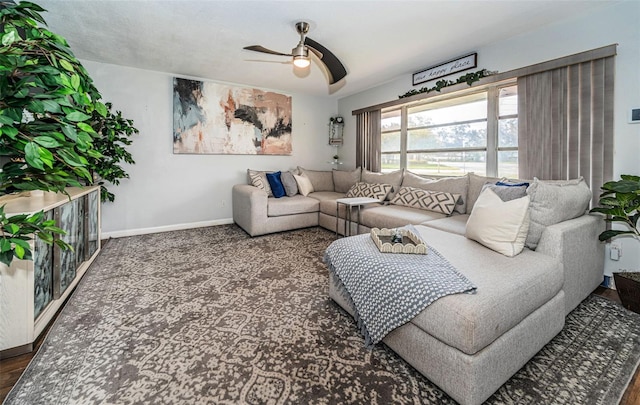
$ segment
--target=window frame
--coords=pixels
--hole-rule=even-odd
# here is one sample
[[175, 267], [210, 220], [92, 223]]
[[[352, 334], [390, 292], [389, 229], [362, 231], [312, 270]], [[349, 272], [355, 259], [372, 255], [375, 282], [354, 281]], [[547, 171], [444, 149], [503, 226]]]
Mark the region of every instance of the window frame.
[[[418, 101], [410, 102], [381, 109], [381, 123], [387, 113], [400, 111], [400, 129], [384, 130], [381, 124], [381, 138], [387, 133], [395, 133], [400, 132], [400, 150], [388, 151], [380, 151], [380, 160], [382, 161], [384, 155], [400, 155], [400, 169], [407, 169], [407, 155], [415, 153], [434, 153], [443, 152], [447, 153], [468, 152], [486, 152], [486, 176], [493, 177], [498, 177], [498, 158], [499, 152], [510, 151], [518, 151], [518, 147], [499, 146], [499, 121], [503, 119], [518, 118], [518, 114], [499, 115], [499, 97], [501, 88], [517, 86], [517, 78], [492, 83], [479, 87], [457, 91], [445, 95], [432, 97]], [[487, 107], [487, 119], [473, 119], [465, 121], [431, 125], [420, 127], [408, 128], [408, 108], [457, 99], [479, 93], [486, 93]], [[407, 150], [409, 130], [434, 128], [438, 127], [479, 122], [487, 121], [487, 143], [485, 147], [450, 148]]]

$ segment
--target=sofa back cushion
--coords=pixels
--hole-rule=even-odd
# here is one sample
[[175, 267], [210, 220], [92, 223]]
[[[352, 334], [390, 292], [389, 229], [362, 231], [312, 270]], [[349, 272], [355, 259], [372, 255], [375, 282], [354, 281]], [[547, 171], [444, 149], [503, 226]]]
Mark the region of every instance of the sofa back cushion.
[[392, 186], [391, 192], [387, 195], [386, 199], [391, 200], [399, 190], [402, 183], [403, 177], [403, 169], [387, 173], [372, 172], [365, 169], [362, 170], [361, 181], [370, 184], [388, 184]]
[[466, 214], [466, 204], [469, 182], [469, 178], [467, 175], [459, 177], [450, 177], [434, 179], [428, 179], [413, 173], [406, 171], [403, 179], [402, 186], [413, 187], [431, 191], [445, 192], [460, 195], [454, 210], [455, 211], [462, 214]]
[[585, 214], [591, 200], [592, 194], [590, 189], [582, 177], [577, 179], [562, 181], [541, 181], [535, 178], [527, 190], [527, 193], [531, 200], [530, 213], [531, 223], [526, 242], [526, 246], [533, 250], [536, 248], [543, 232], [546, 227], [555, 224], [581, 216]]
[[353, 185], [361, 180], [361, 168], [359, 167], [354, 170], [348, 171], [332, 170], [333, 177], [333, 181], [335, 192], [346, 193]]
[[446, 192], [427, 191], [419, 188], [402, 186], [391, 202], [391, 204], [406, 206], [424, 210], [432, 211], [442, 213], [450, 216], [453, 212], [460, 195]]
[[308, 170], [298, 166], [298, 168], [300, 175], [306, 176], [310, 181], [313, 187], [313, 191], [334, 191], [333, 175], [331, 171], [322, 171]]
[[479, 196], [474, 206], [467, 222], [465, 236], [480, 243], [485, 246], [506, 256], [512, 257], [520, 253], [524, 248], [529, 228], [529, 210], [530, 200], [528, 196], [504, 202], [492, 189], [486, 188]]
[[350, 188], [346, 193], [346, 197], [366, 197], [378, 199], [380, 202], [384, 201], [387, 196], [391, 191], [392, 187], [390, 184], [382, 184], [376, 183], [372, 184], [363, 182], [358, 182]]
[[407, 170], [404, 174], [401, 186], [405, 187], [409, 187], [420, 188], [424, 189], [423, 187], [430, 183], [434, 181], [433, 179], [421, 176], [417, 174], [411, 172]]
[[483, 190], [484, 184], [494, 184], [500, 180], [500, 178], [494, 177], [479, 176], [474, 173], [469, 173], [469, 182], [467, 198], [466, 213], [470, 214], [476, 201]]

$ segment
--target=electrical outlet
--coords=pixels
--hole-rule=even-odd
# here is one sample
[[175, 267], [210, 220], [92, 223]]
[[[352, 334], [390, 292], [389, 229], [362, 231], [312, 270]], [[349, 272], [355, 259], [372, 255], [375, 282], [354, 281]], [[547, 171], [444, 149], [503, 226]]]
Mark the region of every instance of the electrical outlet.
[[620, 258], [622, 255], [621, 245], [617, 243], [611, 243], [610, 248], [610, 259], [616, 261], [620, 260]]

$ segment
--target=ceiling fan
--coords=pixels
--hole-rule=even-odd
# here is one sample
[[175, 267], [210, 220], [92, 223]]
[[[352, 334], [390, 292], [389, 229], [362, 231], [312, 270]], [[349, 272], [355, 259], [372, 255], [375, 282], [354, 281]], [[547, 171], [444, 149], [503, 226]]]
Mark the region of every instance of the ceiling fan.
[[309, 52], [315, 55], [321, 66], [324, 66], [329, 78], [329, 84], [333, 84], [343, 79], [347, 73], [345, 67], [335, 55], [322, 45], [306, 36], [309, 30], [309, 24], [306, 22], [299, 22], [295, 24], [296, 29], [300, 36], [300, 42], [292, 50], [290, 54], [274, 51], [259, 45], [255, 45], [244, 47], [243, 49], [270, 54], [284, 56], [290, 56], [295, 66], [301, 68], [307, 68], [310, 64], [310, 57]]

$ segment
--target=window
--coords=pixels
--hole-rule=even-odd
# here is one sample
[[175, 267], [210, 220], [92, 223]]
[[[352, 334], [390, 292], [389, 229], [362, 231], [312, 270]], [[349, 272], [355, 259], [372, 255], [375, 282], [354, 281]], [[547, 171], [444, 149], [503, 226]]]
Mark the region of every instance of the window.
[[500, 176], [514, 178], [518, 177], [517, 118], [517, 85], [511, 84], [494, 85], [483, 90], [418, 104], [405, 105], [382, 111], [381, 126], [381, 171], [391, 171], [404, 168], [419, 174], [442, 176], [459, 176], [471, 172], [481, 175]]

